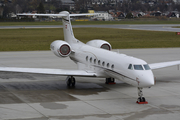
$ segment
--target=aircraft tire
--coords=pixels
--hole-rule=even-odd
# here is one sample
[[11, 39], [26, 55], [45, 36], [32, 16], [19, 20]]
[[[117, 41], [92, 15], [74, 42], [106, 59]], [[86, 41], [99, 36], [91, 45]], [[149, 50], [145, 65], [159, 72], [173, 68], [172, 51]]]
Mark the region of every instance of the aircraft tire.
[[67, 86], [70, 87], [71, 86], [71, 82], [70, 77], [67, 82]]
[[139, 102], [146, 102], [146, 101], [144, 97], [141, 98], [140, 96], [138, 99]]
[[72, 78], [71, 83], [72, 87], [74, 87], [76, 82], [74, 76], [73, 79]]
[[146, 101], [144, 97], [142, 97], [142, 102], [145, 102]]
[[113, 82], [115, 82], [114, 78], [106, 78], [106, 80], [105, 84], [115, 83]]
[[71, 78], [73, 79], [69, 78], [67, 81], [67, 86], [70, 87], [72, 87], [70, 86], [74, 87], [76, 82], [74, 77]]

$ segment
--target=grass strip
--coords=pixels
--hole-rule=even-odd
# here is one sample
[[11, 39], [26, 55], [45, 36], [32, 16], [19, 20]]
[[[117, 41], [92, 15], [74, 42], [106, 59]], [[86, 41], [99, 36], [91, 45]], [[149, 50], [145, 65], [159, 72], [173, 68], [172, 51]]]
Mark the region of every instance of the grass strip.
[[[76, 38], [85, 43], [90, 40], [95, 39], [102, 39], [107, 41], [112, 45], [113, 49], [128, 48], [157, 48], [176, 47], [180, 47], [180, 37], [179, 35], [175, 35], [175, 32], [165, 32], [134, 30], [115, 29], [107, 28], [74, 28], [74, 33]], [[23, 51], [44, 50], [49, 50], [49, 47], [51, 43], [55, 40], [64, 40], [63, 29], [59, 28], [49, 28], [47, 29], [0, 29], [0, 51]]]
[[[96, 25], [103, 24], [178, 24], [180, 23], [180, 19], [176, 19], [178, 20], [129, 20], [113, 21], [72, 21], [72, 24], [75, 25], [94, 25], [98, 24]], [[56, 22], [58, 21], [55, 21], [51, 22], [0, 22], [0, 26], [10, 26], [25, 25], [62, 25], [62, 22], [60, 21]]]

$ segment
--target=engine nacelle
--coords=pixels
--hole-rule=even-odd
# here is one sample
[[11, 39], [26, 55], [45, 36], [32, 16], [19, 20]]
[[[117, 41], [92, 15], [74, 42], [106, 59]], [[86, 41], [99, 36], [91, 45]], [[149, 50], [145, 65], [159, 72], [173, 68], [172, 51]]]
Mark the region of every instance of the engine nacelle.
[[104, 49], [109, 50], [113, 49], [112, 48], [110, 44], [111, 43], [106, 42], [108, 41], [100, 40], [92, 40], [86, 43], [86, 44], [91, 46]]
[[68, 57], [71, 53], [71, 46], [66, 42], [61, 40], [57, 40], [53, 42], [52, 42], [50, 46], [51, 51], [57, 56], [60, 57]]

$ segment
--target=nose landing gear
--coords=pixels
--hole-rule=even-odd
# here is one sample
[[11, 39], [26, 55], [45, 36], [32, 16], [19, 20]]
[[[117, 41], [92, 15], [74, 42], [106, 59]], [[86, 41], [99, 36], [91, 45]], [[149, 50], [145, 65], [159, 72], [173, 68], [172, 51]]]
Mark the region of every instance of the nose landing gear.
[[142, 98], [143, 94], [142, 90], [143, 88], [138, 87], [138, 94], [139, 98], [138, 98], [136, 103], [141, 104], [148, 104], [148, 103], [144, 97], [143, 96]]

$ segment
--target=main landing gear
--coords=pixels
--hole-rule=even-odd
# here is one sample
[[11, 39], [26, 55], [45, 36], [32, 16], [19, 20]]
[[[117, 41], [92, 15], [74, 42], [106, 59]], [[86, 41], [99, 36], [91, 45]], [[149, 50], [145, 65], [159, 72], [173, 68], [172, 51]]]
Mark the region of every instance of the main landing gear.
[[66, 78], [67, 86], [70, 87], [74, 87], [76, 82], [74, 77], [73, 76], [69, 76]]
[[113, 78], [106, 78], [106, 82], [104, 83], [109, 84], [116, 84], [115, 81], [115, 79]]
[[138, 94], [139, 98], [138, 98], [136, 103], [141, 104], [148, 104], [148, 102], [146, 101], [144, 97], [143, 96], [142, 98], [143, 94], [142, 90], [143, 88], [138, 87]]

